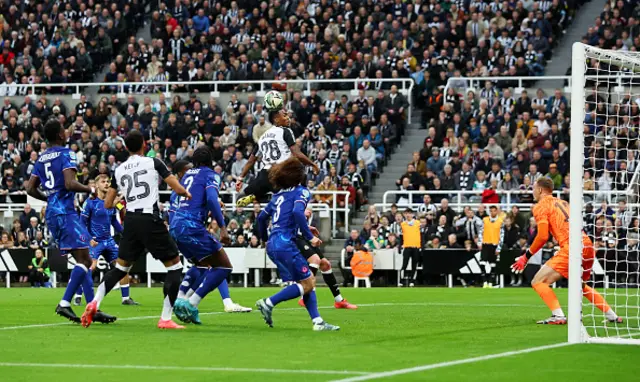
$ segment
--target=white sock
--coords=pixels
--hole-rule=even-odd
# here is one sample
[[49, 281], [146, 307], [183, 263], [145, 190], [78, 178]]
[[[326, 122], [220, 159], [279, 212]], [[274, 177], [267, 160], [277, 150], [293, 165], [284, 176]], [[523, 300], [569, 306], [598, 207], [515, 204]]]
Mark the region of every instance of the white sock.
[[197, 308], [202, 299], [202, 297], [201, 297], [195, 293], [194, 293], [188, 300], [191, 305]]
[[186, 298], [190, 298], [195, 292], [195, 290], [193, 289], [189, 289], [186, 294], [185, 297]]
[[223, 299], [223, 305], [226, 307], [232, 306], [233, 304], [233, 302], [231, 298], [227, 298]]
[[105, 284], [103, 281], [98, 287], [96, 291], [94, 301], [98, 302], [97, 303], [97, 307], [99, 308], [102, 300], [104, 299], [106, 293], [106, 289]]
[[317, 318], [312, 319], [313, 324], [320, 324], [324, 321], [323, 320], [321, 317], [315, 317]]
[[613, 309], [609, 309], [606, 313], [605, 311], [605, 315], [608, 320], [616, 320], [618, 317], [616, 313], [615, 313]]
[[558, 317], [565, 317], [565, 315], [561, 307], [556, 309], [552, 310], [552, 315]]
[[170, 320], [172, 319], [172, 315], [173, 309], [170, 302], [169, 296], [165, 296], [165, 298], [163, 302], [163, 307], [161, 317], [161, 319], [165, 321]]
[[270, 307], [273, 308], [274, 306], [271, 300], [269, 299], [271, 298], [267, 298], [266, 300], [266, 304]]
[[83, 294], [76, 294], [75, 293], [74, 298], [76, 298], [80, 297], [81, 299], [82, 295]]
[[181, 290], [180, 290], [177, 296], [178, 299], [185, 299], [187, 297], [185, 293]]
[[61, 300], [59, 303], [60, 306], [63, 307], [69, 307], [71, 306], [69, 301]]
[[334, 297], [335, 302], [341, 302], [345, 299], [339, 294], [338, 296]]

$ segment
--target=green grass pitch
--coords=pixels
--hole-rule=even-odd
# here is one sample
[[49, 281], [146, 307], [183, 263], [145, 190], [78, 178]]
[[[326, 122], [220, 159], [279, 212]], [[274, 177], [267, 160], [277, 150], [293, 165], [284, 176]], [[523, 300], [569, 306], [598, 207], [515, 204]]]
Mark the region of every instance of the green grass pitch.
[[[110, 325], [95, 324], [89, 329], [67, 323], [53, 313], [63, 289], [0, 289], [0, 381], [151, 381], [331, 381], [365, 376], [369, 374], [453, 361], [565, 342], [567, 337], [567, 327], [535, 325], [535, 320], [549, 316], [548, 310], [531, 289], [492, 289], [397, 288], [345, 289], [342, 293], [352, 302], [361, 305], [357, 312], [333, 309], [331, 296], [326, 288], [318, 288], [321, 313], [327, 321], [342, 327], [340, 332], [313, 332], [306, 311], [291, 302], [278, 306], [274, 314], [275, 328], [267, 328], [257, 311], [247, 314], [223, 314], [219, 294], [214, 291], [201, 305], [203, 326], [189, 326], [184, 331], [161, 331], [155, 327], [161, 304], [161, 289], [132, 288], [132, 296], [144, 305], [137, 307], [120, 305], [119, 290], [105, 299], [101, 309], [120, 318], [117, 323]], [[378, 380], [409, 381], [542, 381], [557, 380], [580, 381], [638, 381], [640, 347], [617, 345], [571, 345], [529, 353], [390, 376]], [[274, 293], [274, 288], [247, 289], [231, 288], [231, 294], [236, 302], [252, 307], [257, 299]], [[566, 289], [557, 292], [566, 307]], [[81, 307], [75, 307], [76, 314], [81, 315]]]

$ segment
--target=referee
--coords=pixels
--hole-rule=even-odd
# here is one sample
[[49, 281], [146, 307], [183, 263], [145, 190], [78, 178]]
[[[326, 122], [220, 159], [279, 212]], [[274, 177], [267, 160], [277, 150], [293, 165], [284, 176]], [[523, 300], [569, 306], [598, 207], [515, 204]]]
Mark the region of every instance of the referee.
[[[405, 272], [410, 259], [411, 261], [411, 275], [409, 278], [409, 286], [412, 287], [415, 285], [415, 281], [417, 270], [417, 264], [422, 246], [421, 243], [421, 237], [420, 224], [418, 220], [415, 220], [413, 211], [411, 208], [407, 208], [404, 212], [405, 221], [401, 223], [403, 242], [403, 260], [402, 271]], [[400, 285], [401, 285], [400, 280], [398, 280]]]
[[130, 270], [135, 262], [149, 251], [155, 259], [163, 262], [167, 270], [163, 291], [164, 298], [162, 314], [157, 328], [166, 329], [178, 329], [185, 328], [172, 321], [172, 309], [177, 296], [182, 277], [182, 266], [176, 245], [169, 234], [160, 212], [158, 186], [162, 178], [179, 196], [190, 199], [191, 195], [170, 172], [165, 164], [159, 159], [145, 156], [144, 136], [137, 130], [133, 130], [125, 137], [125, 144], [130, 155], [128, 159], [117, 168], [104, 202], [106, 208], [112, 208], [119, 190], [126, 201], [126, 214], [123, 222], [124, 228], [119, 246], [119, 252], [115, 267], [106, 274], [96, 293], [95, 299], [88, 304], [82, 318], [82, 323], [86, 328], [90, 325], [102, 299]]
[[481, 259], [484, 263], [485, 267], [483, 274], [483, 288], [489, 288], [494, 287], [490, 281], [493, 268], [497, 262], [497, 249], [500, 242], [500, 234], [503, 222], [503, 218], [499, 216], [499, 211], [496, 205], [490, 205], [490, 215], [485, 217], [483, 220], [483, 228], [481, 236]]

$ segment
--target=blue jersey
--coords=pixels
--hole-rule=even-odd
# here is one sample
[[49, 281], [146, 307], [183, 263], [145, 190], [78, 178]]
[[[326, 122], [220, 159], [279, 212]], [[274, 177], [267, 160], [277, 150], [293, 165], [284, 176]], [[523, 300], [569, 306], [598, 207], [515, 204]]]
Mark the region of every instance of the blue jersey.
[[220, 182], [220, 176], [208, 167], [200, 167], [188, 170], [182, 178], [181, 183], [193, 196], [190, 200], [183, 199], [174, 193], [171, 200], [169, 216], [170, 224], [170, 233], [174, 239], [181, 253], [190, 260], [197, 261], [217, 253], [222, 249], [221, 245], [206, 229], [205, 223], [210, 211], [220, 227], [224, 228], [225, 224], [218, 198], [218, 193]]
[[263, 240], [266, 240], [267, 232], [267, 222], [269, 215], [271, 218], [271, 233], [268, 241], [278, 241], [282, 243], [292, 243], [295, 247], [295, 238], [299, 229], [306, 240], [311, 240], [313, 236], [308, 226], [308, 222], [304, 214], [307, 205], [311, 195], [308, 189], [302, 186], [297, 186], [292, 188], [282, 190], [275, 194], [267, 206], [261, 213], [258, 219], [260, 232]]
[[101, 242], [112, 238], [111, 231], [111, 227], [113, 226], [116, 232], [122, 232], [123, 228], [117, 219], [117, 213], [115, 208], [106, 209], [104, 206], [104, 200], [97, 198], [95, 199], [87, 199], [86, 201], [81, 215], [85, 223], [90, 234], [94, 240]]
[[188, 170], [183, 177], [181, 181], [182, 186], [191, 193], [192, 197], [190, 200], [178, 197], [177, 207], [170, 220], [171, 227], [183, 224], [194, 225], [192, 224], [204, 225], [210, 211], [220, 226], [224, 228], [225, 224], [218, 198], [219, 187], [221, 181], [220, 176], [211, 169], [207, 167], [201, 167]]
[[50, 148], [41, 154], [36, 162], [32, 171], [32, 176], [37, 176], [40, 180], [42, 188], [48, 197], [46, 212], [46, 217], [50, 217], [69, 214], [76, 214], [74, 206], [74, 201], [75, 193], [66, 189], [65, 184], [63, 170], [70, 169], [76, 170], [76, 154], [66, 147], [56, 146]]

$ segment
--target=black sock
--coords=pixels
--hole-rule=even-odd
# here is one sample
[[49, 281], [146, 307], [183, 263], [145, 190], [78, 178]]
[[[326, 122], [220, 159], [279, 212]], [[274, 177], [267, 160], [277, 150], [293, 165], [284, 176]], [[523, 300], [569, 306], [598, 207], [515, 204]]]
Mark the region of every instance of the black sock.
[[177, 299], [177, 296], [182, 279], [182, 268], [179, 269], [173, 270], [168, 271], [166, 276], [163, 290], [164, 296], [168, 296], [172, 307]]
[[334, 297], [336, 297], [340, 295], [340, 289], [337, 281], [333, 273], [332, 269], [330, 269], [330, 270], [326, 272], [322, 272], [322, 276], [325, 282], [331, 291]]
[[314, 264], [309, 264], [309, 267], [314, 277], [315, 277], [318, 271], [318, 265]]
[[114, 288], [123, 277], [128, 273], [116, 267], [114, 267], [105, 274], [102, 284], [104, 284], [105, 290], [105, 296]]

